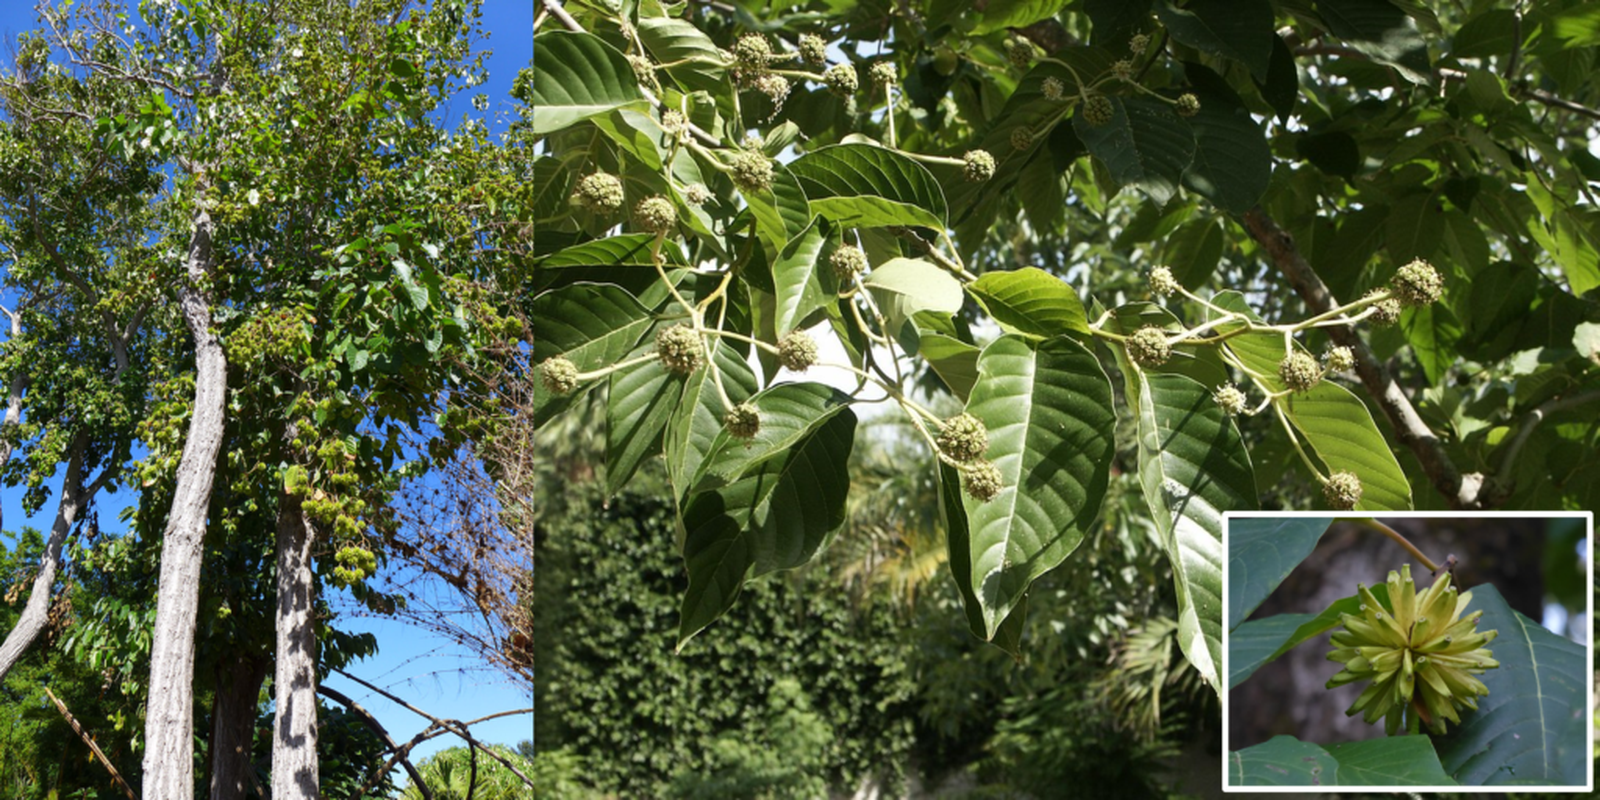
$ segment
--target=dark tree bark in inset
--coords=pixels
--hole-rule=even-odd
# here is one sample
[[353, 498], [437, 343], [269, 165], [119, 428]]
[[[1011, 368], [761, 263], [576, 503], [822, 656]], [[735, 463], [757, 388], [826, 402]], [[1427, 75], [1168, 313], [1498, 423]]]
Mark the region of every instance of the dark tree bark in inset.
[[210, 800], [244, 800], [249, 789], [256, 784], [252, 759], [257, 703], [262, 683], [271, 664], [271, 658], [262, 653], [241, 653], [232, 658], [219, 661], [215, 669], [216, 692], [212, 711], [210, 777]]

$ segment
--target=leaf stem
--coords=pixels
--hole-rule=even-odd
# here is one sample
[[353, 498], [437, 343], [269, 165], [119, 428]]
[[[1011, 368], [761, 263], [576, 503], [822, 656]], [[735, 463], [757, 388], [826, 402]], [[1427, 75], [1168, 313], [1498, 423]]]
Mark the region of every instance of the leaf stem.
[[1336, 521], [1350, 522], [1378, 532], [1395, 541], [1432, 572], [1437, 573], [1439, 569], [1439, 565], [1428, 557], [1402, 534], [1383, 523], [1371, 518], [1353, 518], [1340, 518]]

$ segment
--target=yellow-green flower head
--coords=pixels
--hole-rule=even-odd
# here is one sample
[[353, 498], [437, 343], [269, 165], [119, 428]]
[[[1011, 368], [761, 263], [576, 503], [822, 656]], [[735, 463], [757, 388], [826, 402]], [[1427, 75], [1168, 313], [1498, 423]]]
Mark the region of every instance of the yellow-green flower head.
[[1436, 735], [1446, 732], [1446, 722], [1460, 724], [1459, 709], [1477, 709], [1477, 698], [1490, 692], [1477, 676], [1500, 665], [1485, 646], [1497, 636], [1497, 631], [1476, 631], [1481, 611], [1462, 617], [1472, 593], [1457, 594], [1447, 571], [1419, 596], [1407, 565], [1398, 572], [1390, 571], [1387, 582], [1388, 602], [1381, 601], [1365, 584], [1359, 585], [1360, 614], [1342, 614], [1343, 630], [1335, 631], [1330, 638], [1335, 648], [1327, 658], [1345, 666], [1325, 684], [1330, 688], [1366, 679], [1371, 682], [1346, 713], [1352, 716], [1360, 712], [1369, 724], [1383, 717], [1388, 735], [1396, 735], [1403, 723], [1409, 733], [1419, 733], [1423, 726]]

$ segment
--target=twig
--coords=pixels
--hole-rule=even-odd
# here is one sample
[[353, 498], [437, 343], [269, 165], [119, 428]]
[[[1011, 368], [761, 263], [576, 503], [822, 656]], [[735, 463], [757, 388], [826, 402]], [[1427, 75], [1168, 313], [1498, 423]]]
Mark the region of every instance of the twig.
[[1438, 564], [1430, 559], [1403, 535], [1389, 526], [1374, 519], [1366, 518], [1341, 518], [1341, 521], [1351, 522], [1374, 530], [1390, 538], [1399, 544], [1433, 573], [1437, 573], [1440, 568]]
[[1539, 405], [1527, 413], [1512, 440], [1507, 446], [1499, 462], [1493, 483], [1498, 494], [1509, 495], [1511, 489], [1510, 472], [1520, 452], [1531, 436], [1546, 417], [1557, 412], [1578, 407], [1591, 402], [1600, 401], [1600, 390], [1595, 390], [1560, 398], [1553, 399]]
[[[1357, 374], [1393, 427], [1399, 440], [1415, 455], [1434, 486], [1452, 506], [1461, 509], [1475, 509], [1483, 506], [1481, 473], [1463, 476], [1445, 451], [1442, 444], [1421, 418], [1407, 396], [1361, 337], [1349, 328], [1336, 327], [1327, 329], [1329, 337], [1339, 344], [1351, 348], [1355, 356]], [[1279, 227], [1261, 208], [1257, 207], [1244, 214], [1243, 222], [1252, 235], [1266, 250], [1273, 261], [1313, 313], [1321, 313], [1340, 307], [1339, 303], [1295, 246], [1292, 236]]]
[[[363, 722], [393, 751], [400, 751], [399, 747], [385, 729], [370, 712], [350, 698], [342, 693], [319, 683], [317, 688], [318, 692], [340, 703], [362, 718]], [[410, 776], [414, 786], [418, 788], [423, 800], [433, 800], [432, 792], [414, 766], [404, 753], [400, 753], [400, 763]], [[364, 786], [353, 796], [353, 800], [360, 800], [377, 777], [387, 773], [387, 769], [374, 774]]]
[[86, 732], [68, 710], [64, 703], [53, 694], [50, 689], [45, 687], [46, 694], [73, 729], [89, 747], [95, 756], [110, 773], [115, 782], [123, 789], [131, 800], [138, 800], [137, 795], [118, 772], [95, 742], [90, 734]]

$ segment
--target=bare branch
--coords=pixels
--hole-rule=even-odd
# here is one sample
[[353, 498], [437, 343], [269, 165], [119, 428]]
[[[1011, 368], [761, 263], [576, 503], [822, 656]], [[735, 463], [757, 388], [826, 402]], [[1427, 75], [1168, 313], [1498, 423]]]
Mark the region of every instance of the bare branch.
[[[319, 683], [317, 689], [319, 693], [345, 706], [362, 719], [365, 724], [387, 745], [390, 751], [398, 752], [400, 756], [400, 763], [410, 776], [414, 785], [418, 787], [424, 800], [433, 800], [432, 793], [420, 774], [394, 741], [387, 731], [369, 711], [341, 692]], [[360, 800], [368, 787], [364, 787], [355, 796], [354, 800]], [[374, 778], [379, 775], [386, 774], [387, 769], [374, 774]]]

